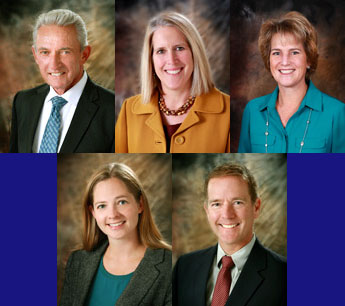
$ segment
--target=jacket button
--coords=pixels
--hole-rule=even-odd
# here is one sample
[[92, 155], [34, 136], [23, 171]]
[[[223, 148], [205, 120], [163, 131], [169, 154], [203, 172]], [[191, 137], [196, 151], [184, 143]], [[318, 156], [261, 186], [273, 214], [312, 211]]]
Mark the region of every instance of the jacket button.
[[175, 143], [179, 145], [181, 145], [185, 142], [185, 138], [183, 136], [179, 136], [175, 138]]

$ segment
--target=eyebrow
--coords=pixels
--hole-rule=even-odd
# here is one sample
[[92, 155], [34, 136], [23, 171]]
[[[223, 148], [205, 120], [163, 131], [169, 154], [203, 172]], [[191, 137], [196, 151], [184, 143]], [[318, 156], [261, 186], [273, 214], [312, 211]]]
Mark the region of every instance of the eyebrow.
[[[172, 46], [174, 48], [182, 45], [187, 46], [189, 45], [185, 42], [180, 42], [182, 43], [178, 43]], [[164, 49], [167, 47], [163, 46], [160, 46], [162, 47], [152, 48], [155, 50], [160, 49]]]
[[[301, 48], [296, 48], [298, 47], [294, 48], [290, 48], [289, 51], [295, 50], [299, 50], [300, 52]], [[277, 48], [272, 48], [271, 51], [276, 51], [274, 50], [280, 51], [283, 49]]]
[[[61, 51], [62, 50], [74, 50], [72, 48], [68, 47], [64, 47], [59, 49], [57, 49]], [[38, 48], [38, 50], [49, 50], [49, 48], [45, 47], [42, 47]]]

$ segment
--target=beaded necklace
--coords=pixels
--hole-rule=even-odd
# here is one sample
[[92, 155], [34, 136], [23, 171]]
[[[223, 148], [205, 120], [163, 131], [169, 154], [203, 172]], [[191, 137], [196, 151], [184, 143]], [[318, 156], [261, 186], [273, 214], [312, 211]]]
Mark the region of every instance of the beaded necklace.
[[[306, 124], [306, 125], [304, 133], [303, 138], [300, 144], [300, 148], [299, 153], [302, 153], [303, 145], [304, 147], [304, 142], [308, 129], [310, 121], [312, 110], [311, 108], [309, 111], [308, 121], [307, 119]], [[265, 148], [267, 154], [268, 152], [268, 139], [269, 131], [268, 133], [269, 125], [269, 109], [267, 108], [266, 126], [265, 137], [266, 137]]]
[[178, 116], [183, 114], [186, 113], [189, 108], [193, 105], [195, 100], [195, 96], [190, 96], [187, 100], [181, 107], [176, 110], [171, 110], [167, 108], [163, 95], [159, 95], [159, 102], [158, 100], [160, 111], [164, 113], [168, 116]]

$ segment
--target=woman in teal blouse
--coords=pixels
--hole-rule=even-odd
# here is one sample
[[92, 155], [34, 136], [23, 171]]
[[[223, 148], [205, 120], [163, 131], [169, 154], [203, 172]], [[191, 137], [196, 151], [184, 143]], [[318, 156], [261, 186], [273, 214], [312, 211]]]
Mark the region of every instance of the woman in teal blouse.
[[273, 19], [265, 22], [261, 28], [259, 38], [259, 48], [266, 67], [271, 73], [278, 86], [272, 94], [257, 98], [249, 102], [244, 111], [238, 152], [273, 153], [312, 153], [345, 152], [345, 104], [340, 101], [325, 94], [318, 90], [313, 84], [309, 77], [316, 71], [318, 57], [317, 42], [317, 33], [308, 20], [301, 13], [291, 11], [278, 20]]
[[85, 224], [83, 242], [83, 249], [73, 252], [69, 258], [65, 272], [65, 279], [60, 302], [60, 306], [113, 306], [152, 305], [163, 306], [172, 304], [171, 281], [171, 268], [172, 262], [171, 247], [163, 241], [161, 235], [152, 218], [145, 193], [138, 179], [132, 170], [124, 164], [112, 163], [102, 168], [92, 176], [87, 186], [83, 205]]

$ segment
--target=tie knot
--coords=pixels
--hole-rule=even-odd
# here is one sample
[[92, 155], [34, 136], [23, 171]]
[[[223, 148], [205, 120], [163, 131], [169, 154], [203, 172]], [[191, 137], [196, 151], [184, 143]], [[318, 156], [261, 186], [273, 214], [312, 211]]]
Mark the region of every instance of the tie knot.
[[51, 100], [53, 104], [53, 108], [54, 107], [59, 111], [67, 102], [68, 101], [63, 98], [59, 96], [56, 96], [51, 99]]
[[233, 267], [234, 265], [232, 258], [229, 256], [223, 256], [222, 259], [222, 268], [229, 269]]

